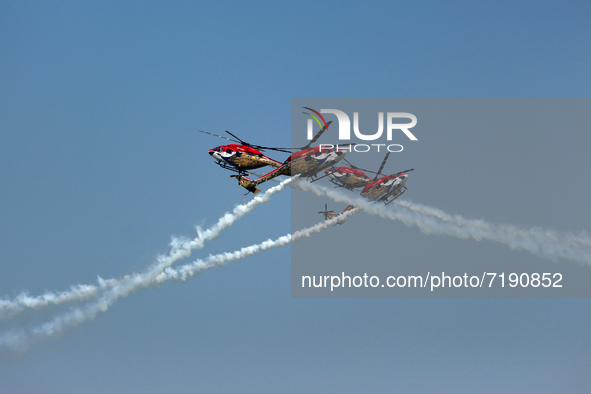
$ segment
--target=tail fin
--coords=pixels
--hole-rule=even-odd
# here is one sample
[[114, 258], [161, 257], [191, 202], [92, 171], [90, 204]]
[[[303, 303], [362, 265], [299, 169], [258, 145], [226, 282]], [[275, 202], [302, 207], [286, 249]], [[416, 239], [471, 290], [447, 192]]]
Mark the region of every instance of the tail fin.
[[257, 183], [254, 181], [244, 176], [238, 175], [240, 176], [236, 176], [237, 179], [239, 183], [240, 184], [238, 185], [243, 187], [254, 194], [260, 193], [260, 189], [256, 188]]

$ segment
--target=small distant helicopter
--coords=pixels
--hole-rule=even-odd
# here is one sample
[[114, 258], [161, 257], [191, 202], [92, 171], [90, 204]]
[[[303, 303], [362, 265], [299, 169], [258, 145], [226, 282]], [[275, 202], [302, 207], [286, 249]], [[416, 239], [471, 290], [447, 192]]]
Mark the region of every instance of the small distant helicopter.
[[346, 152], [340, 149], [335, 150], [325, 147], [309, 147], [314, 144], [332, 122], [328, 122], [312, 140], [298, 151], [294, 153], [286, 159], [282, 166], [266, 174], [255, 180], [249, 178], [243, 175], [234, 175], [231, 177], [236, 177], [240, 185], [249, 191], [256, 194], [260, 191], [256, 186], [269, 180], [281, 175], [298, 175], [309, 178], [316, 176], [317, 173], [325, 169], [332, 167], [345, 157]]
[[247, 171], [264, 167], [269, 165], [277, 168], [281, 167], [284, 163], [275, 160], [263, 154], [260, 150], [273, 150], [287, 153], [291, 153], [291, 148], [280, 148], [268, 147], [247, 143], [228, 131], [225, 132], [236, 139], [233, 139], [205, 131], [199, 130], [200, 132], [214, 136], [234, 142], [238, 144], [222, 145], [209, 150], [209, 153], [219, 166], [230, 171], [236, 172], [240, 175], [246, 175]]
[[[348, 206], [340, 212], [338, 213], [335, 211], [328, 211], [326, 202], [325, 204], [325, 209], [326, 210], [317, 212], [324, 215], [325, 221], [336, 217], [341, 215], [350, 210], [354, 209], [355, 208], [351, 205]], [[342, 225], [347, 220], [340, 220], [336, 222], [338, 223], [336, 224]]]

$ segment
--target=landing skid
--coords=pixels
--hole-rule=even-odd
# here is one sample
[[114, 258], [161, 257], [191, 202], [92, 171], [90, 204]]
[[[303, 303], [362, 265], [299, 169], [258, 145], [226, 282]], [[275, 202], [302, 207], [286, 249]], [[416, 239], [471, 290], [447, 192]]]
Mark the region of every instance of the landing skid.
[[335, 185], [335, 187], [339, 187], [343, 188], [347, 190], [353, 191], [356, 189], [353, 187], [351, 187], [341, 182], [335, 180], [331, 178], [329, 178], [329, 181]]
[[385, 205], [388, 205], [389, 204], [406, 192], [406, 186], [403, 191], [394, 197], [394, 198], [389, 201], [385, 202]]
[[244, 170], [238, 169], [223, 162], [219, 161], [215, 163], [224, 169], [234, 172], [238, 173], [238, 175], [242, 175], [246, 176], [250, 174]]

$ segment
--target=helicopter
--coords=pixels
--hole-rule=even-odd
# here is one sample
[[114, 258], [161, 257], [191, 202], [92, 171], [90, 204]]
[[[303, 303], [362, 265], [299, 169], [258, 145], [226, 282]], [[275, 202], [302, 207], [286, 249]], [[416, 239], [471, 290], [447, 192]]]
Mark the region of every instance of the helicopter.
[[263, 154], [260, 150], [273, 150], [287, 153], [291, 153], [291, 148], [276, 148], [250, 144], [242, 140], [228, 131], [225, 131], [235, 139], [200, 130], [200, 132], [231, 141], [237, 144], [222, 145], [209, 150], [210, 155], [220, 167], [231, 171], [236, 172], [240, 175], [246, 175], [247, 171], [267, 166], [272, 166], [277, 168], [281, 167], [284, 163], [275, 160]]
[[[350, 210], [354, 209], [355, 208], [351, 205], [348, 206], [340, 212], [338, 214], [337, 212], [332, 210], [328, 211], [327, 207], [327, 203], [325, 203], [325, 209], [326, 210], [317, 212], [324, 215], [325, 221], [336, 217], [341, 215]], [[338, 220], [336, 224], [342, 225], [347, 220]]]
[[359, 168], [351, 163], [346, 159], [342, 159], [350, 166], [342, 166], [330, 168], [325, 170], [325, 175], [315, 179], [310, 182], [315, 182], [326, 177], [328, 177], [331, 183], [332, 183], [338, 187], [342, 187], [348, 190], [352, 190], [357, 188], [364, 187], [373, 180], [364, 173], [367, 172], [376, 174], [375, 172]]
[[[403, 194], [407, 189], [405, 185], [408, 178], [407, 172], [413, 171], [415, 169], [409, 169], [393, 174], [379, 177], [391, 152], [388, 152], [384, 158], [380, 167], [373, 180], [366, 184], [361, 192], [361, 196], [371, 201], [370, 203], [374, 203], [382, 200], [387, 205]], [[353, 205], [347, 206], [344, 210], [339, 213], [327, 210], [327, 204], [325, 204], [325, 210], [317, 213], [324, 214], [326, 220], [336, 217], [350, 210], [355, 209]], [[348, 188], [342, 184], [337, 186]], [[340, 224], [344, 223], [344, 220], [337, 223]], [[331, 172], [327, 176], [332, 174]]]
[[315, 177], [317, 173], [325, 169], [332, 167], [345, 157], [346, 152], [340, 149], [334, 150], [325, 146], [310, 147], [323, 133], [332, 122], [328, 122], [309, 143], [288, 157], [281, 167], [277, 168], [255, 180], [251, 179], [244, 175], [233, 175], [230, 177], [236, 177], [240, 186], [255, 194], [261, 191], [256, 186], [269, 180], [281, 175], [299, 175], [303, 177], [310, 178]]
[[365, 187], [372, 180], [365, 173], [358, 169], [351, 167], [342, 166], [338, 167], [335, 167], [332, 169], [325, 170], [325, 172], [329, 178], [330, 182], [338, 186], [343, 187], [350, 190], [361, 187]]
[[[405, 185], [408, 178], [407, 172], [413, 171], [415, 169], [409, 169], [393, 174], [379, 177], [390, 154], [388, 151], [377, 173], [372, 182], [368, 183], [361, 192], [361, 196], [373, 201], [384, 201], [386, 205], [390, 204], [394, 200], [402, 195], [407, 189]], [[390, 199], [393, 195], [394, 197]]]

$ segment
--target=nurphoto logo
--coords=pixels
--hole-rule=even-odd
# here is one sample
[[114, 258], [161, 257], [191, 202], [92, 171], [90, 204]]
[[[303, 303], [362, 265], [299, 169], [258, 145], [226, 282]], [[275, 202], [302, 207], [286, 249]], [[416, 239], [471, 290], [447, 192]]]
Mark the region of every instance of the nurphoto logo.
[[[376, 141], [383, 137], [384, 131], [384, 118], [386, 119], [386, 140], [391, 141], [395, 135], [401, 132], [412, 141], [418, 141], [417, 137], [409, 130], [417, 125], [417, 117], [413, 114], [405, 112], [387, 112], [386, 116], [384, 117], [384, 112], [378, 112], [378, 129], [374, 134], [362, 132], [359, 128], [359, 112], [353, 112], [353, 132], [356, 138], [365, 141]], [[336, 116], [338, 124], [339, 141], [351, 141], [351, 124], [350, 117], [343, 111], [336, 109], [321, 109], [318, 111], [308, 107], [303, 108], [311, 112], [303, 112], [312, 118], [307, 119], [307, 139], [311, 141], [314, 137], [314, 121], [322, 128], [328, 128], [327, 122], [322, 114], [331, 114]], [[327, 144], [321, 144], [322, 147], [359, 152], [368, 152], [374, 147], [379, 152], [381, 147], [385, 147], [390, 152], [402, 152], [403, 146], [399, 144], [383, 144], [360, 144], [343, 146]], [[407, 122], [400, 123], [405, 118]]]

